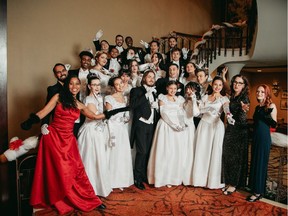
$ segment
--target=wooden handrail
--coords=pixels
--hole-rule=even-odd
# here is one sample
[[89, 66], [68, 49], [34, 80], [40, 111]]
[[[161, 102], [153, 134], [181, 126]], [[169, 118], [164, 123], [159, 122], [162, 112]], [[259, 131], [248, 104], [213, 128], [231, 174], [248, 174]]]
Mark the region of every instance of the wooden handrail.
[[160, 38], [161, 52], [166, 53], [168, 50], [168, 38], [173, 35], [177, 38], [178, 45], [179, 49], [184, 47], [192, 50], [187, 54], [189, 59], [195, 48], [195, 43], [201, 40], [205, 40], [206, 42], [198, 46], [199, 51], [198, 55], [194, 56], [191, 60], [197, 63], [197, 64], [202, 61], [206, 61], [206, 68], [217, 58], [217, 55], [220, 56], [223, 50], [224, 56], [227, 56], [228, 49], [231, 50], [232, 56], [238, 55], [241, 56], [243, 55], [243, 50], [245, 50], [244, 56], [249, 53], [251, 47], [256, 25], [257, 7], [252, 6], [251, 9], [250, 14], [252, 14], [249, 21], [242, 25], [226, 25], [224, 25], [228, 23], [223, 23], [217, 26], [220, 28], [211, 28], [212, 33], [207, 36], [203, 36], [184, 33], [173, 31], [169, 33], [169, 36], [164, 36]]

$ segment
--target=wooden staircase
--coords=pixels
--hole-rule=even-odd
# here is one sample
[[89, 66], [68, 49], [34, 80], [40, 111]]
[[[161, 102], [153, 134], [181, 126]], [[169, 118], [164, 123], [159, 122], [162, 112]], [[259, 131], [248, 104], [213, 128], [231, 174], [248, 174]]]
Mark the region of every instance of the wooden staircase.
[[185, 47], [189, 49], [188, 58], [197, 64], [205, 62], [204, 67], [208, 68], [210, 74], [220, 66], [226, 63], [233, 62], [237, 62], [242, 63], [249, 60], [253, 54], [253, 43], [255, 43], [255, 32], [257, 21], [257, 17], [256, 0], [254, 5], [252, 5], [249, 20], [245, 21], [240, 21], [236, 23], [230, 23], [224, 22], [214, 25], [206, 32], [202, 36], [198, 35], [192, 35], [174, 31], [170, 32], [168, 36], [161, 37], [159, 41], [161, 45], [161, 52], [164, 53], [168, 51], [168, 38], [173, 35], [177, 37], [178, 47], [181, 48]]

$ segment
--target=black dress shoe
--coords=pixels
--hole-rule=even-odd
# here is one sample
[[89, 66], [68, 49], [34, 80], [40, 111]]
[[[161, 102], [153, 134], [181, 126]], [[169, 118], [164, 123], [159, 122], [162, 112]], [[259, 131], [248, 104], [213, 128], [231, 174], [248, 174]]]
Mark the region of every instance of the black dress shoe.
[[143, 183], [138, 181], [135, 181], [134, 184], [138, 189], [143, 190], [145, 189], [145, 187]]
[[103, 204], [102, 204], [98, 206], [97, 209], [102, 210], [106, 209], [106, 206]]

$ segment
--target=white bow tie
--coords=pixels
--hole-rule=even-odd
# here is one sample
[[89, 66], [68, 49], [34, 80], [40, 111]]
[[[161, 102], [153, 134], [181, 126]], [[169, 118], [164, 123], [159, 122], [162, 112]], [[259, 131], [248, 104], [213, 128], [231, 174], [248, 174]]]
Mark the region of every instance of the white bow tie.
[[144, 88], [145, 86], [146, 91], [153, 90], [157, 87], [155, 86], [151, 86], [153, 87], [147, 86], [145, 84]]
[[169, 78], [169, 81], [177, 81], [177, 79], [175, 78]]

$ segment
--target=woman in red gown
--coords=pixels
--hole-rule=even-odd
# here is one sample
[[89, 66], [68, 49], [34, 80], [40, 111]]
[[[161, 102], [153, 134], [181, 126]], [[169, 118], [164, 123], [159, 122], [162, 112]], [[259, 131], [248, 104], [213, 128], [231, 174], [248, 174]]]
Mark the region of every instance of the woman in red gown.
[[80, 89], [80, 80], [75, 76], [70, 76], [66, 81], [63, 92], [55, 95], [44, 108], [31, 118], [21, 124], [23, 129], [29, 129], [33, 123], [37, 122], [37, 120], [33, 122], [33, 119], [41, 119], [55, 108], [55, 114], [52, 122], [48, 127], [48, 133], [42, 136], [40, 140], [35, 171], [30, 203], [35, 208], [56, 208], [61, 215], [72, 211], [76, 209], [83, 211], [90, 211], [96, 208], [104, 209], [105, 208], [100, 199], [96, 196], [85, 172], [77, 146], [76, 139], [73, 133], [73, 128], [75, 120], [79, 117], [80, 112], [91, 119], [104, 119], [106, 115], [102, 114], [96, 115], [90, 111], [87, 107], [75, 98]]

